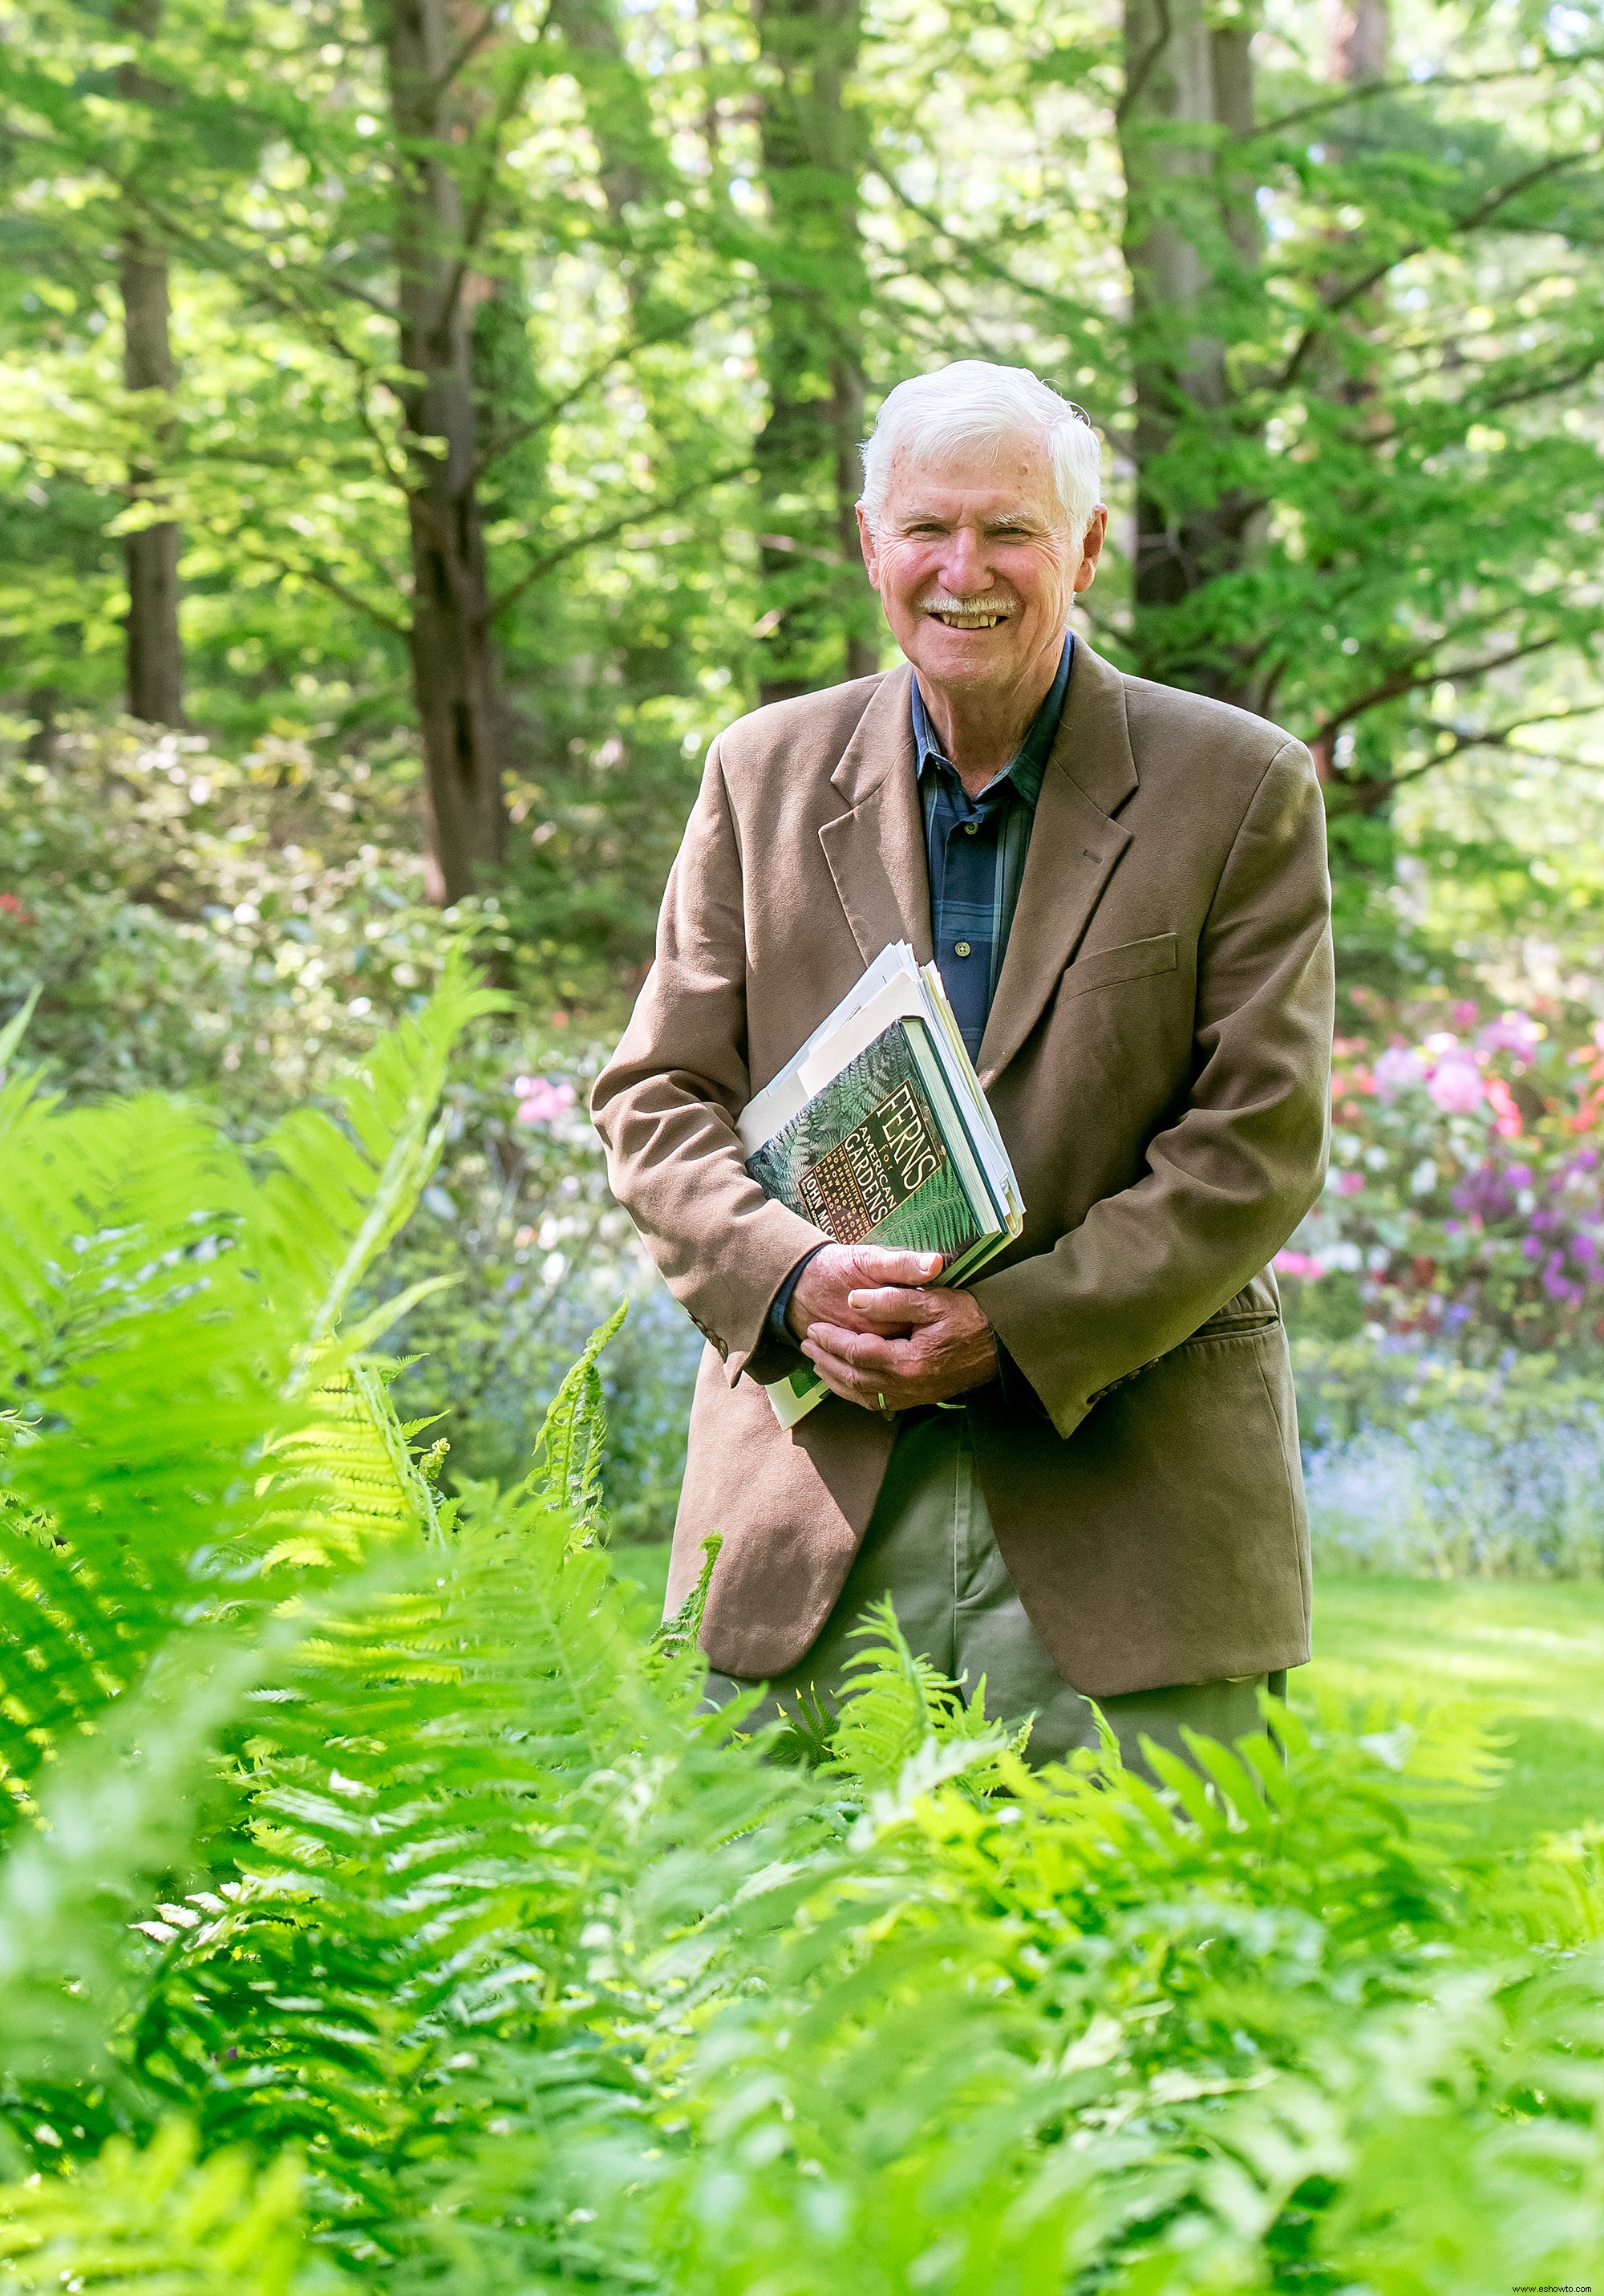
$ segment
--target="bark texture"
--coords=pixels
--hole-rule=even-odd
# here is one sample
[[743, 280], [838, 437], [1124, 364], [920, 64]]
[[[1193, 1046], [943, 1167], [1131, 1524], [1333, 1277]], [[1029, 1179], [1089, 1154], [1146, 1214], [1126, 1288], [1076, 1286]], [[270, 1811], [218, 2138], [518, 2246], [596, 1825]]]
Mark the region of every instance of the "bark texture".
[[423, 750], [431, 891], [447, 904], [468, 893], [502, 861], [504, 834], [501, 714], [491, 637], [486, 550], [477, 484], [478, 444], [462, 189], [449, 154], [461, 128], [453, 111], [451, 60], [459, 32], [446, 0], [395, 0], [379, 14], [397, 147], [394, 224], [402, 365], [409, 372], [401, 398], [409, 442], [407, 494], [413, 592], [408, 646]]
[[761, 0], [756, 14], [766, 74], [758, 122], [773, 242], [765, 368], [771, 412], [757, 442], [761, 565], [769, 607], [761, 697], [766, 703], [872, 671], [877, 661], [872, 603], [860, 578], [855, 506], [862, 485], [858, 454], [864, 418], [863, 316], [868, 291], [857, 217], [863, 155], [861, 121], [846, 99], [862, 38], [859, 0]]
[[[158, 520], [124, 536], [123, 548], [129, 603], [126, 629], [126, 690], [128, 712], [146, 724], [177, 725], [183, 718], [183, 660], [178, 617], [180, 529], [172, 520]], [[160, 392], [170, 399], [176, 379], [171, 344], [168, 252], [135, 206], [125, 214], [119, 250], [119, 283], [124, 318], [124, 382], [130, 392]], [[171, 420], [163, 418], [151, 429], [155, 455], [137, 458], [127, 473], [130, 501], [135, 507], [160, 496], [159, 455], [174, 433]], [[150, 40], [160, 28], [160, 0], [132, 0], [118, 11], [118, 24]], [[128, 102], [158, 104], [164, 91], [134, 62], [119, 67], [119, 92]]]
[[1240, 565], [1253, 547], [1260, 505], [1239, 489], [1181, 482], [1170, 457], [1182, 430], [1229, 431], [1231, 386], [1219, 315], [1235, 270], [1256, 261], [1260, 240], [1253, 184], [1232, 169], [1228, 138], [1250, 133], [1255, 120], [1250, 25], [1212, 23], [1205, 0], [1125, 0], [1126, 88], [1118, 123], [1128, 201], [1124, 247], [1132, 282], [1137, 483], [1134, 583], [1137, 647], [1146, 668], [1172, 681], [1252, 706], [1250, 683], [1239, 664], [1174, 652], [1166, 639], [1165, 611], [1183, 606], [1206, 582]]

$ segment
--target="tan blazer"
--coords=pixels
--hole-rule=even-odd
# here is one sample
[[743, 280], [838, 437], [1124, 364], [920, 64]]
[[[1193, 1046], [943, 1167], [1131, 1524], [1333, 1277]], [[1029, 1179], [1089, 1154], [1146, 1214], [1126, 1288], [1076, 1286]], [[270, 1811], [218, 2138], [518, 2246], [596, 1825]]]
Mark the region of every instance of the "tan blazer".
[[[968, 1403], [978, 1466], [1002, 1554], [1038, 1633], [1069, 1684], [1094, 1696], [1259, 1673], [1308, 1657], [1309, 1563], [1293, 1393], [1271, 1260], [1321, 1190], [1326, 1151], [1333, 988], [1323, 808], [1307, 750], [1269, 723], [1208, 700], [1125, 676], [1078, 641], [1062, 722], [1043, 781], [1013, 928], [978, 1066], [1017, 1170], [1027, 1211], [1024, 1235], [972, 1288], [1028, 1386], [987, 1387]], [[732, 1120], [891, 939], [931, 956], [930, 902], [905, 668], [757, 710], [716, 741], [663, 903], [656, 962], [592, 1103], [615, 1192], [709, 1345], [698, 1379], [667, 1599], [673, 1609], [696, 1578], [702, 1538], [723, 1534], [701, 1638], [712, 1663], [740, 1677], [779, 1673], [804, 1655], [836, 1600], [869, 1520], [894, 1436], [890, 1424], [834, 1397], [784, 1433], [757, 1382], [787, 1369], [763, 1328], [781, 1282], [824, 1237], [748, 1177]]]

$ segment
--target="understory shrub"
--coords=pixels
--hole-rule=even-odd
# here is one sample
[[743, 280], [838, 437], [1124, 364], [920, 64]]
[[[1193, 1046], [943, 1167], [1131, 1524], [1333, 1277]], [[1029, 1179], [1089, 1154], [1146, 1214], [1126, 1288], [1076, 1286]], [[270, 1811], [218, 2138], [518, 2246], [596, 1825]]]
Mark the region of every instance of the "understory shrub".
[[1328, 1566], [1445, 1578], [1592, 1578], [1604, 1575], [1604, 1404], [1596, 1381], [1563, 1374], [1553, 1357], [1510, 1355], [1497, 1370], [1481, 1370], [1398, 1344], [1366, 1339], [1332, 1346], [1300, 1340], [1294, 1349], [1311, 1529], [1317, 1562]]
[[440, 1160], [430, 1186], [385, 1263], [390, 1291], [433, 1281], [395, 1335], [397, 1349], [421, 1358], [405, 1393], [413, 1414], [440, 1414], [447, 1478], [520, 1473], [547, 1404], [584, 1336], [621, 1292], [635, 1296], [638, 1314], [607, 1368], [609, 1469], [622, 1531], [641, 1539], [666, 1535], [677, 1499], [689, 1393], [701, 1342], [668, 1299], [611, 1195], [583, 1105], [613, 1013], [571, 1013], [555, 996], [540, 947], [514, 938], [494, 897], [443, 915], [424, 903], [421, 860], [409, 849], [417, 800], [405, 758], [349, 758], [336, 774], [302, 742], [266, 738], [241, 761], [218, 754], [200, 734], [86, 723], [56, 732], [45, 757], [27, 758], [0, 732], [0, 1025], [36, 993], [29, 1046], [70, 1099], [160, 1087], [200, 1098], [234, 1137], [252, 1143], [425, 995], [454, 947], [486, 950], [511, 989], [508, 1006], [459, 1058], [444, 1108]]
[[439, 994], [345, 1086], [338, 1115], [298, 1110], [247, 1156], [188, 1105], [158, 1098], [63, 1109], [13, 1063], [0, 1096], [0, 2288], [530, 2296], [582, 2285], [604, 2296], [1467, 2296], [1586, 2276], [1604, 2247], [1604, 1884], [1593, 1835], [1491, 1861], [1467, 1857], [1454, 1812], [1496, 1767], [1472, 1725], [1406, 1709], [1276, 1722], [1281, 1742], [1196, 1748], [1201, 1775], [1158, 1753], [1156, 1788], [1102, 1753], [1037, 1773], [876, 1618], [833, 1736], [812, 1764], [768, 1760], [735, 1706], [701, 1716], [694, 1604], [655, 1640], [601, 1551], [602, 1327], [555, 1396], [525, 1474], [442, 1494], [430, 1435], [397, 1416], [394, 1360], [373, 1351], [416, 1301], [384, 1294], [383, 1254], [434, 1171], [447, 1054], [490, 1000], [448, 967]]

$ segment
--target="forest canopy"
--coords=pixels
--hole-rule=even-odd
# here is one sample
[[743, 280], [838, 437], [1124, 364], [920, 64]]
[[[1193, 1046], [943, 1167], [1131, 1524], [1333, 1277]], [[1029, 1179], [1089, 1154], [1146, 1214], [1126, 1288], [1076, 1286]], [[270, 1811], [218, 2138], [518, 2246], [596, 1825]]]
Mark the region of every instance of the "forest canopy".
[[533, 941], [626, 974], [645, 955], [656, 896], [708, 735], [746, 706], [876, 667], [886, 644], [855, 557], [856, 444], [892, 381], [963, 355], [1029, 365], [1084, 406], [1103, 434], [1117, 547], [1089, 601], [1088, 634], [1124, 665], [1270, 713], [1313, 745], [1328, 784], [1350, 980], [1395, 962], [1395, 800], [1456, 761], [1584, 763], [1599, 678], [1600, 362], [1604, 359], [1604, 26], [1580, 8], [1134, 0], [1125, 9], [781, 0], [749, 6], [603, 0], [40, 0], [5, 12], [0, 659], [15, 721], [36, 740], [85, 709], [203, 727], [224, 747], [277, 758], [337, 796], [357, 765], [409, 793], [437, 899], [514, 887]]

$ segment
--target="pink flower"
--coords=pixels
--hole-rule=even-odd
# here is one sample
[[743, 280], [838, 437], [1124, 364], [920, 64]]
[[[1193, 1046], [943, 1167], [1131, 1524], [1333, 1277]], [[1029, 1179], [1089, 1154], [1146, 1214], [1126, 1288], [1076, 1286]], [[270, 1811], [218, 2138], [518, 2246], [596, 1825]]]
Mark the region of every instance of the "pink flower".
[[1486, 1080], [1486, 1097], [1495, 1111], [1494, 1129], [1500, 1136], [1509, 1139], [1519, 1138], [1524, 1128], [1521, 1113], [1506, 1082], [1501, 1078], [1495, 1076]]
[[520, 1077], [515, 1081], [514, 1089], [519, 1097], [517, 1121], [533, 1125], [551, 1122], [572, 1106], [577, 1096], [572, 1082], [562, 1080], [554, 1083], [544, 1078]]
[[11, 916], [21, 923], [30, 923], [34, 922], [32, 914], [16, 895], [7, 892], [0, 894], [0, 912]]
[[1528, 1059], [1543, 1035], [1543, 1028], [1522, 1011], [1506, 1012], [1482, 1029], [1477, 1040], [1479, 1046], [1485, 1051], [1507, 1051]]
[[1478, 1017], [1478, 1008], [1473, 1001], [1461, 1000], [1453, 1004], [1452, 1016], [1457, 1027], [1467, 1028], [1474, 1026]]
[[1453, 1051], [1440, 1058], [1427, 1085], [1428, 1093], [1434, 1104], [1444, 1113], [1466, 1115], [1482, 1105], [1485, 1097], [1485, 1085], [1472, 1058], [1461, 1052]]
[[1344, 1196], [1354, 1196], [1363, 1192], [1365, 1184], [1363, 1174], [1357, 1171], [1348, 1170], [1340, 1174], [1338, 1182], [1338, 1193]]
[[1284, 1250], [1276, 1256], [1273, 1264], [1276, 1272], [1281, 1275], [1317, 1281], [1325, 1273], [1323, 1264], [1314, 1256], [1290, 1250]]
[[1372, 1079], [1374, 1092], [1384, 1100], [1390, 1100], [1401, 1090], [1423, 1082], [1428, 1071], [1428, 1062], [1418, 1048], [1393, 1045], [1381, 1054], [1374, 1063]]

